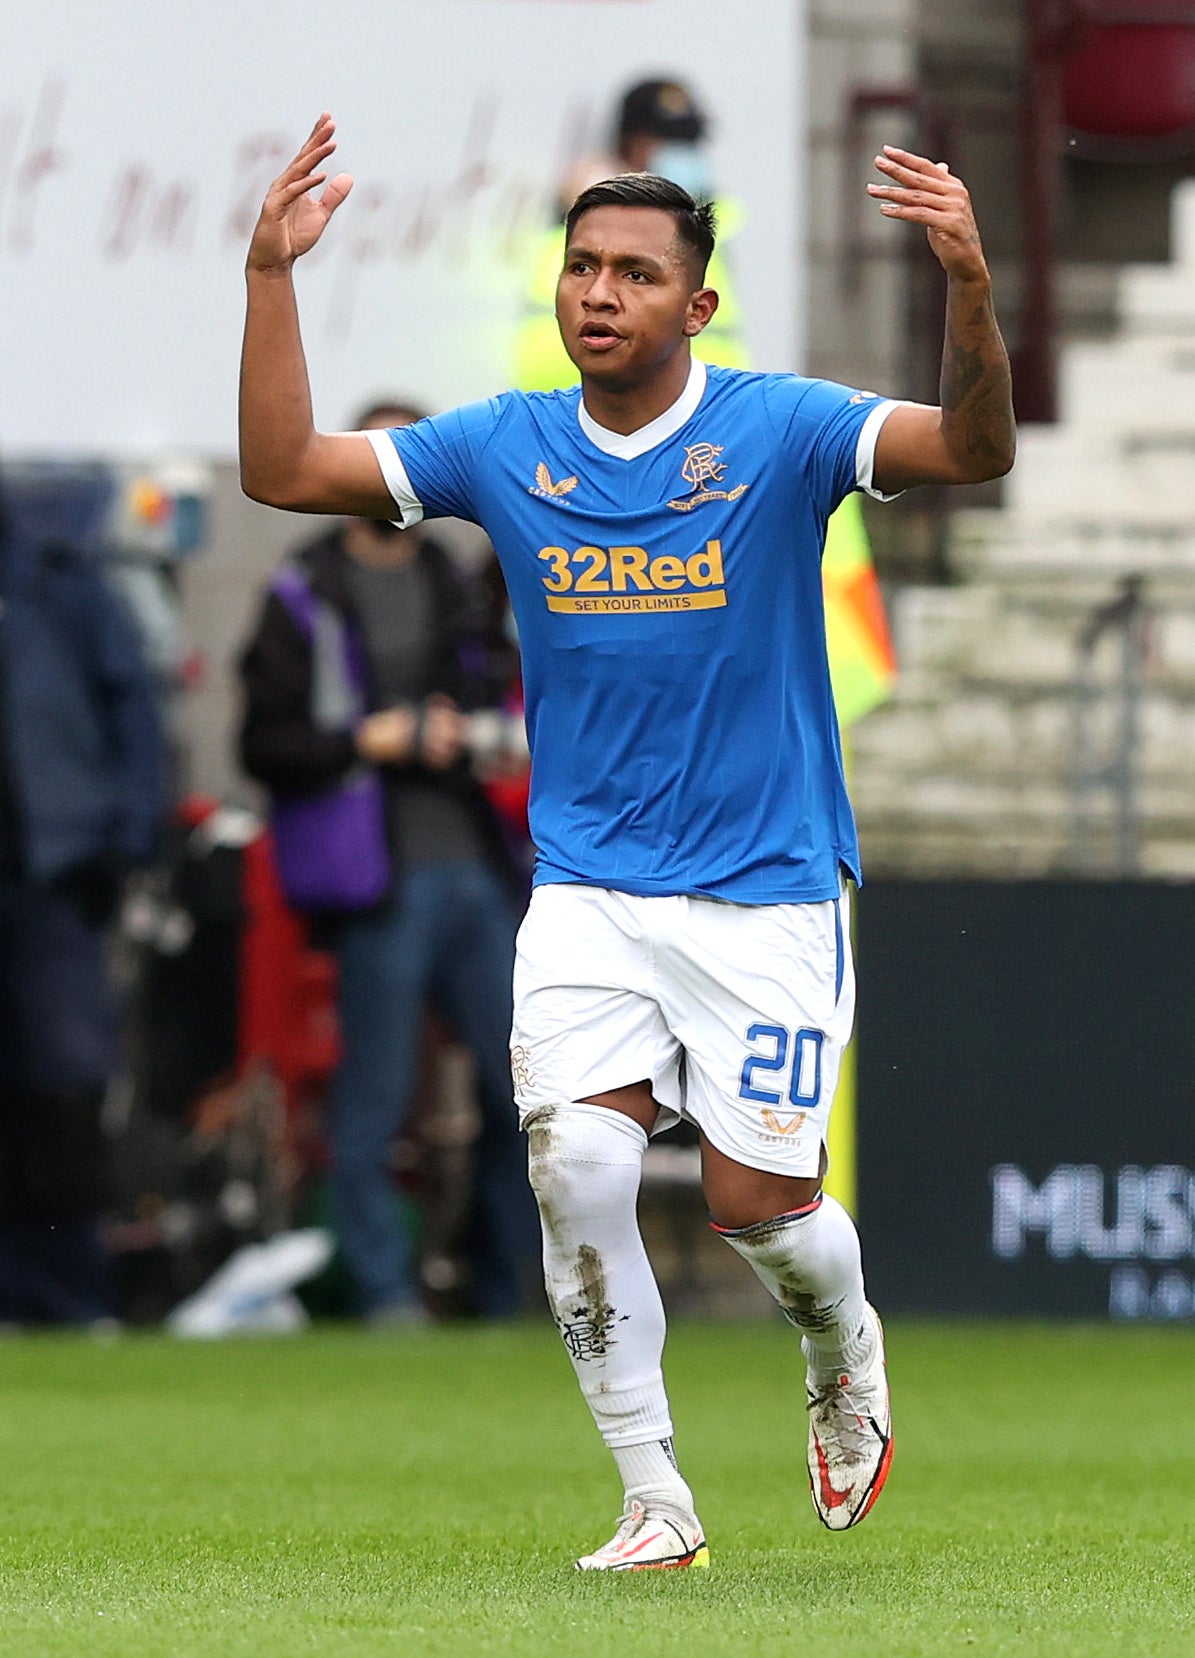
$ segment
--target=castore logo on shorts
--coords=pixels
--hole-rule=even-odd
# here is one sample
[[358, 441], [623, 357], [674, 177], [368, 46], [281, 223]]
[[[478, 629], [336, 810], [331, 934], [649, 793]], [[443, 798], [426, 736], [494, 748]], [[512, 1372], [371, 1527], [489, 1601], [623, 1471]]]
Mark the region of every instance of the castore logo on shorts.
[[798, 1134], [807, 1120], [808, 1113], [801, 1111], [784, 1123], [770, 1108], [764, 1108], [760, 1113], [766, 1132], [760, 1135], [760, 1139], [771, 1140], [789, 1137]]

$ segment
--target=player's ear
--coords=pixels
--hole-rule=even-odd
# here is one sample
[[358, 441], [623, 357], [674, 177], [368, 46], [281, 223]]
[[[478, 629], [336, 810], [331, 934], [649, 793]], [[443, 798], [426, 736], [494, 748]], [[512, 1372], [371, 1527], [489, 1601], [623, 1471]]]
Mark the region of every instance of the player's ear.
[[697, 290], [690, 296], [684, 329], [684, 334], [689, 337], [694, 337], [706, 327], [712, 318], [719, 304], [719, 296], [714, 289], [706, 287]]

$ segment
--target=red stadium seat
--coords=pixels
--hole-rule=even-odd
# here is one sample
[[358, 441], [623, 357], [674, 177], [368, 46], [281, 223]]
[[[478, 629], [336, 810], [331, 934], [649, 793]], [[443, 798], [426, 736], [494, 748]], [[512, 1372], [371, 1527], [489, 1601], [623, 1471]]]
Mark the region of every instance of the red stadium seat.
[[[1108, 21], [1093, 21], [1080, 32], [1075, 50], [1065, 58], [1062, 70], [1063, 121], [1074, 131], [1096, 136], [1129, 139], [1162, 139], [1190, 129], [1195, 133], [1195, 7], [1167, 6], [1163, 0], [1118, 0], [1118, 4], [1093, 7], [1095, 15]], [[1190, 21], [1175, 21], [1183, 11], [1190, 13]]]

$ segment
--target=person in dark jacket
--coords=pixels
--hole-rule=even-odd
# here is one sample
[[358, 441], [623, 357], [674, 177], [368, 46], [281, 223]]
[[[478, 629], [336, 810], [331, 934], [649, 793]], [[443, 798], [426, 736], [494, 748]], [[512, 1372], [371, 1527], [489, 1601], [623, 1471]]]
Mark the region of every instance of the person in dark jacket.
[[[246, 702], [239, 743], [242, 766], [272, 794], [282, 882], [298, 907], [325, 914], [322, 933], [337, 958], [342, 1057], [329, 1098], [330, 1189], [336, 1230], [366, 1321], [382, 1326], [420, 1317], [421, 1307], [388, 1170], [388, 1149], [415, 1088], [426, 1002], [442, 1011], [473, 1056], [481, 1129], [475, 1152], [474, 1220], [470, 1254], [473, 1308], [484, 1317], [514, 1314], [538, 1256], [538, 1228], [513, 1101], [508, 1052], [516, 911], [508, 852], [469, 760], [465, 711], [465, 598], [448, 553], [420, 528], [403, 531], [375, 520], [350, 519], [297, 551], [271, 583], [240, 668]], [[346, 876], [362, 880], [342, 909], [331, 885], [343, 815], [322, 836], [309, 818], [303, 868], [281, 829], [309, 808], [342, 805], [376, 782], [384, 821], [383, 869], [376, 878], [368, 836]], [[412, 422], [419, 413], [401, 404], [367, 410], [361, 424], [381, 427]]]
[[124, 872], [151, 859], [165, 812], [165, 749], [157, 693], [132, 619], [92, 555], [67, 543], [45, 538], [35, 513], [0, 502], [0, 1321], [89, 1325], [111, 1318], [113, 1307], [99, 1223], [110, 1194], [100, 1109], [116, 1059], [117, 1019], [106, 965], [106, 935]]

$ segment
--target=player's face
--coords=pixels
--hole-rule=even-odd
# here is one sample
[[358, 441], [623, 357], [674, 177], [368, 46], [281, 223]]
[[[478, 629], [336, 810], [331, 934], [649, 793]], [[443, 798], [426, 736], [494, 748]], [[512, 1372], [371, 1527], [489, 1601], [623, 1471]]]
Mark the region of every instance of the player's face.
[[684, 255], [671, 214], [654, 208], [609, 206], [590, 209], [576, 222], [557, 287], [557, 316], [566, 352], [584, 377], [608, 383], [612, 388], [643, 383], [705, 326], [717, 302], [712, 290], [696, 286], [692, 265]]

